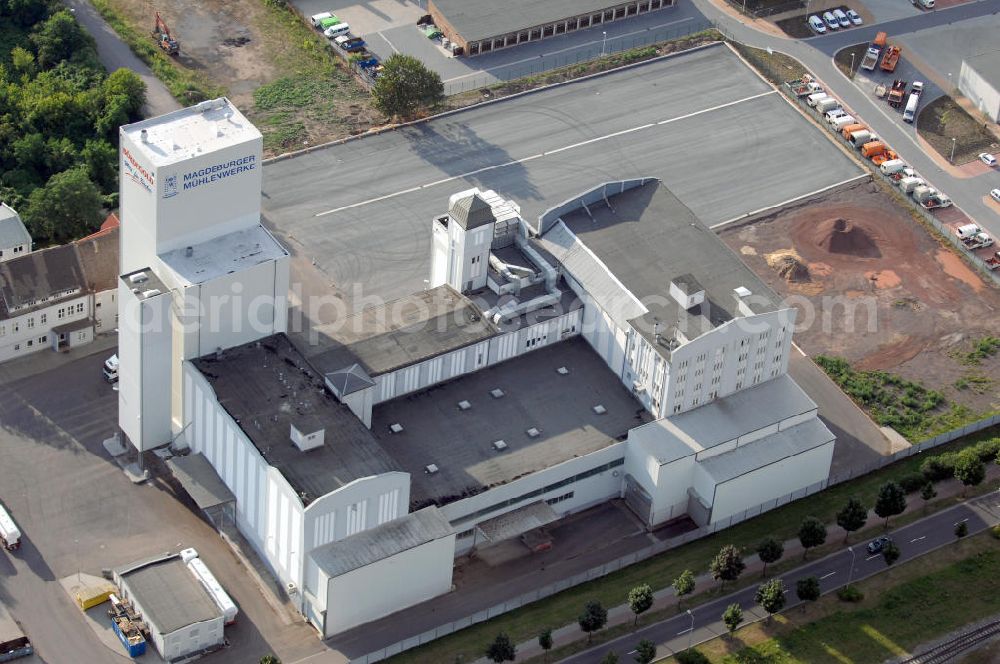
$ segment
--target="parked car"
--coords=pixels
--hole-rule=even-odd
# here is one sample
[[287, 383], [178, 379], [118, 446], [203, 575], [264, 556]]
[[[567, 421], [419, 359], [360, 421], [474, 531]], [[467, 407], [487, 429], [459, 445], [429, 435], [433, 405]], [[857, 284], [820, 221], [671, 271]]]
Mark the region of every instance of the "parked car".
[[822, 34], [826, 33], [826, 27], [821, 19], [817, 15], [813, 15], [808, 18], [808, 22], [809, 26], [814, 32], [818, 34]]
[[345, 35], [350, 31], [350, 26], [346, 23], [341, 23], [330, 26], [322, 32], [327, 38], [332, 39], [338, 36]]
[[1000, 202], [1000, 188], [996, 188], [998, 189], [993, 189], [990, 191], [990, 195], [995, 201]]
[[994, 167], [998, 164], [997, 160], [994, 156], [989, 153], [980, 153], [978, 156], [980, 160], [988, 166]]
[[883, 535], [871, 541], [867, 546], [867, 551], [871, 554], [877, 554], [883, 551], [883, 550], [892, 540], [889, 536]]
[[839, 24], [837, 20], [834, 16], [832, 12], [826, 11], [822, 17], [826, 25], [830, 30], [834, 31], [839, 28]]
[[847, 28], [851, 27], [851, 22], [847, 16], [843, 11], [839, 9], [834, 9], [832, 13], [834, 17], [842, 28]]
[[857, 26], [863, 24], [863, 20], [860, 16], [854, 9], [849, 9], [846, 11], [846, 15], [853, 25]]
[[335, 43], [342, 49], [349, 52], [358, 51], [364, 49], [367, 43], [360, 37], [351, 37], [344, 35], [335, 38]]
[[310, 19], [311, 24], [315, 27], [319, 27], [321, 22], [325, 19], [334, 17], [334, 13], [328, 11], [326, 12], [322, 12], [311, 16]]

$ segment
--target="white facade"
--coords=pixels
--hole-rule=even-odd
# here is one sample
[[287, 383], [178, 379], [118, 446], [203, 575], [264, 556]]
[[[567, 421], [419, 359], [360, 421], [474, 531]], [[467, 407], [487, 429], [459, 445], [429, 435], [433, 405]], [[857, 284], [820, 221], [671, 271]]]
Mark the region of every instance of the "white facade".
[[[51, 330], [55, 327], [89, 319], [91, 314], [90, 307], [92, 298], [89, 294], [78, 292], [77, 294], [61, 299], [50, 305], [0, 321], [0, 362], [30, 354], [42, 350], [55, 350], [60, 346], [60, 337]], [[64, 333], [62, 342], [68, 347], [90, 342], [93, 337], [93, 330], [81, 329]]]
[[[459, 210], [455, 204], [469, 204], [467, 199], [472, 198], [473, 215], [477, 209], [485, 213], [490, 207], [480, 196], [478, 188], [454, 194], [450, 200], [451, 214], [433, 221], [431, 276], [429, 284], [431, 288], [447, 284], [458, 292], [465, 293], [486, 287], [490, 251], [495, 229], [495, 218], [489, 214], [491, 221], [483, 223], [465, 219], [469, 209]], [[467, 221], [472, 221], [474, 225], [467, 227]]]
[[1000, 122], [1000, 88], [997, 84], [997, 76], [996, 69], [998, 60], [994, 57], [989, 55], [984, 55], [972, 62], [963, 59], [960, 71], [958, 85], [960, 90], [980, 111], [994, 122]]
[[0, 263], [13, 259], [31, 252], [33, 244], [30, 236], [18, 214], [14, 210], [4, 203], [0, 201]]

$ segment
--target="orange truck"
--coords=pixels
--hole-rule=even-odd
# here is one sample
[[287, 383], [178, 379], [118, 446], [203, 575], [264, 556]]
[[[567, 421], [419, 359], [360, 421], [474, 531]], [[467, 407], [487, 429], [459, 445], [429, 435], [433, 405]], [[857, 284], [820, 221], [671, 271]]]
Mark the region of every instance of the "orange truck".
[[861, 151], [862, 156], [866, 158], [872, 158], [884, 154], [887, 148], [883, 142], [879, 141], [873, 141], [866, 143], [862, 146]]
[[894, 72], [901, 53], [901, 47], [896, 45], [889, 45], [885, 50], [882, 59], [880, 67], [883, 71], [890, 72]]
[[854, 123], [846, 126], [841, 131], [842, 136], [846, 139], [849, 139], [850, 135], [855, 132], [866, 129], [864, 125], [858, 123]]

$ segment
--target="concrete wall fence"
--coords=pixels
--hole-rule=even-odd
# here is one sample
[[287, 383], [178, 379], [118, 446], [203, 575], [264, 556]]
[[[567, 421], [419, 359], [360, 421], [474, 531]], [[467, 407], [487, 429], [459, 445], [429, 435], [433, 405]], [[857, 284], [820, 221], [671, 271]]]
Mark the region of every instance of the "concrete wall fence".
[[873, 472], [893, 463], [963, 437], [1000, 424], [1000, 413], [941, 434], [884, 457], [866, 466], [852, 469], [781, 497], [747, 509], [722, 520], [671, 539], [665, 540], [557, 582], [524, 594], [455, 621], [450, 622], [377, 650], [350, 660], [350, 664], [369, 664], [380, 661], [478, 623], [483, 622], [562, 591], [621, 570], [629, 566], [760, 515], [766, 512], [811, 495], [830, 487]]

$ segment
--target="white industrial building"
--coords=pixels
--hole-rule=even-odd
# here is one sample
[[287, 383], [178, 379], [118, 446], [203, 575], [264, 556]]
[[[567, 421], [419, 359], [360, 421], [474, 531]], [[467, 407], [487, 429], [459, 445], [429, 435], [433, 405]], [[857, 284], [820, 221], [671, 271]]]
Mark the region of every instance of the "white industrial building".
[[117, 312], [116, 304], [118, 249], [118, 229], [111, 228], [75, 242], [24, 254], [0, 263], [0, 362], [44, 350], [63, 351], [91, 342], [97, 334], [115, 329]]
[[816, 417], [816, 406], [786, 373], [795, 316], [659, 180], [606, 183], [552, 209], [531, 226], [515, 204], [493, 192], [472, 190], [452, 195], [446, 213], [429, 222], [433, 243], [428, 289], [318, 328], [319, 346], [299, 349], [284, 332], [289, 257], [259, 223], [261, 135], [224, 98], [122, 128], [121, 427], [137, 450], [171, 444], [204, 456], [235, 499], [235, 520], [309, 621], [328, 636], [420, 602], [450, 589], [453, 556], [526, 534], [573, 512], [619, 497], [651, 528], [680, 517], [708, 525], [828, 477], [835, 437]]
[[162, 658], [168, 662], [178, 661], [220, 647], [224, 642], [224, 614], [203, 586], [192, 573], [180, 554], [167, 554], [114, 570], [114, 580], [121, 593], [121, 599], [129, 600], [148, 627], [152, 643]]
[[994, 122], [1000, 122], [1000, 52], [993, 49], [966, 59], [962, 61], [958, 84], [959, 89], [980, 111]]
[[5, 203], [0, 202], [0, 262], [4, 262], [31, 252], [33, 244], [32, 239], [19, 216], [14, 210]]

